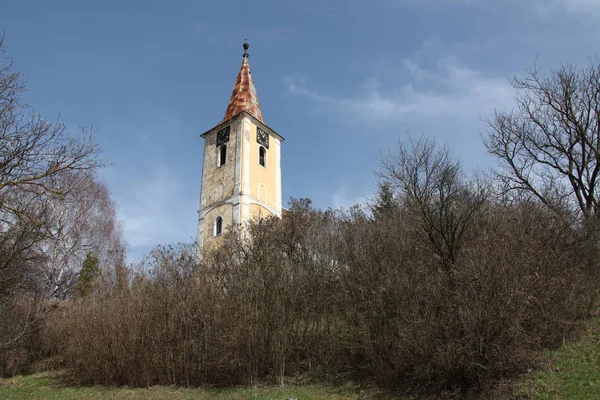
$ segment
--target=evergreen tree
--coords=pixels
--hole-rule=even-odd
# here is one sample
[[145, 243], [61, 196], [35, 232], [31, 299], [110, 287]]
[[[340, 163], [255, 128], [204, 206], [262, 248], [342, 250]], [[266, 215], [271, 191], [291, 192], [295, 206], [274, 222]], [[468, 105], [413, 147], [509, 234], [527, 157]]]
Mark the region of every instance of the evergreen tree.
[[92, 291], [96, 279], [99, 274], [100, 270], [98, 265], [99, 261], [97, 257], [93, 255], [90, 251], [86, 256], [85, 260], [83, 261], [76, 288], [75, 289], [75, 295], [78, 297], [85, 297], [89, 295]]
[[374, 204], [371, 207], [373, 215], [376, 219], [384, 218], [390, 214], [397, 206], [396, 200], [394, 198], [394, 191], [390, 182], [386, 181], [380, 183], [378, 189], [378, 194]]

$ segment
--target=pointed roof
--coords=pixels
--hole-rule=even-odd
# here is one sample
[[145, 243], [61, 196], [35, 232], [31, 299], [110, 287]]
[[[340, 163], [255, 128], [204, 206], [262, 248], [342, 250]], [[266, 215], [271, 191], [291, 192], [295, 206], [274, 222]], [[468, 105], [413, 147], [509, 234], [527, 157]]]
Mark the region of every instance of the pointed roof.
[[236, 81], [223, 121], [225, 121], [238, 115], [243, 111], [245, 111], [260, 121], [264, 123], [261, 111], [248, 60], [249, 54], [248, 56], [247, 50], [249, 47], [248, 43], [244, 43], [244, 51], [243, 60]]

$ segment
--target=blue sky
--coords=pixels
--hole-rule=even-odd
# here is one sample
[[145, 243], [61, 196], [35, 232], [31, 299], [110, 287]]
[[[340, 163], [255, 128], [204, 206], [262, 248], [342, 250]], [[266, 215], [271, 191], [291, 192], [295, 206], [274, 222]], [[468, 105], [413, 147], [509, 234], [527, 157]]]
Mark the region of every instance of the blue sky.
[[403, 138], [424, 135], [447, 144], [468, 170], [486, 169], [496, 165], [486, 154], [480, 139], [486, 128], [481, 120], [497, 109], [511, 109], [514, 94], [507, 80], [521, 73], [536, 60], [545, 72], [568, 62], [582, 64], [597, 51], [600, 40], [600, 0], [373, 0], [167, 1], [53, 1], [3, 0], [0, 9], [0, 29], [4, 30], [9, 55], [14, 58], [16, 68], [27, 75], [29, 89], [25, 97], [43, 116], [59, 119], [73, 128], [92, 125], [99, 128], [98, 141], [112, 164], [98, 174], [108, 186], [115, 201], [129, 247], [130, 261], [138, 258], [155, 245], [195, 240], [203, 144], [199, 135], [222, 120], [241, 61], [243, 38], [249, 38], [250, 62], [265, 122], [287, 139], [282, 147], [283, 199], [309, 197], [318, 208], [347, 207], [374, 194], [379, 155]]

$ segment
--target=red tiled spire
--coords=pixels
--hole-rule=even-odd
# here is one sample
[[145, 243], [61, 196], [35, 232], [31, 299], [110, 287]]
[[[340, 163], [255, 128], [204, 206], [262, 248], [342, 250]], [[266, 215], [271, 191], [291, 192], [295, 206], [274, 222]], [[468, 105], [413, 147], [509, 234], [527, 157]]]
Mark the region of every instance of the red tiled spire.
[[237, 115], [243, 111], [246, 111], [260, 121], [264, 122], [252, 76], [248, 60], [248, 55], [247, 50], [249, 46], [248, 43], [244, 43], [244, 50], [243, 61], [224, 117], [223, 121], [227, 120]]

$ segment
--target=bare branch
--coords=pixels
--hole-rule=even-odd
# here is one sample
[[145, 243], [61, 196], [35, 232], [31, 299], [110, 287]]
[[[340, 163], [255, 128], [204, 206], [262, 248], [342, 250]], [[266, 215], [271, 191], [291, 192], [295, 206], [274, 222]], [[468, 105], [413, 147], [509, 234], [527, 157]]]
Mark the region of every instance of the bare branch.
[[485, 144], [489, 152], [503, 162], [505, 168], [497, 174], [507, 185], [507, 190], [528, 191], [551, 209], [563, 209], [565, 201], [572, 204], [573, 209], [586, 219], [597, 215], [599, 206], [596, 187], [600, 172], [600, 59], [596, 55], [586, 67], [580, 68], [570, 65], [564, 66], [546, 76], [541, 76], [537, 65], [526, 71], [525, 78], [514, 78], [512, 83], [517, 92], [515, 109], [510, 112], [497, 112], [493, 118], [487, 121], [489, 129]]

